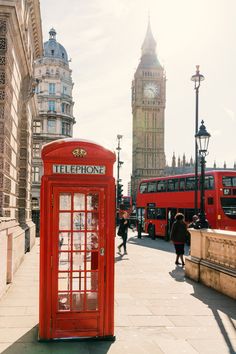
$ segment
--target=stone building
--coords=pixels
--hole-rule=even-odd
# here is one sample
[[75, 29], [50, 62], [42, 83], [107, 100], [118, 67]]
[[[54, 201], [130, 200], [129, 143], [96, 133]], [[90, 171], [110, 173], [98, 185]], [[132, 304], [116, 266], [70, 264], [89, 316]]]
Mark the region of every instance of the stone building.
[[131, 186], [133, 200], [135, 200], [136, 193], [139, 181], [144, 178], [163, 175], [165, 164], [164, 141], [165, 101], [166, 103], [166, 79], [164, 70], [159, 61], [156, 54], [156, 43], [151, 30], [150, 21], [149, 21], [145, 38], [142, 47], [142, 52], [140, 62], [134, 76], [132, 84], [132, 103], [133, 125], [132, 167]]
[[34, 96], [35, 84], [33, 69], [34, 60], [42, 56], [42, 33], [39, 0], [4, 0], [0, 1], [0, 216], [0, 296], [4, 291], [7, 283], [12, 282], [14, 273], [23, 259], [25, 252], [30, 250], [35, 240], [35, 226], [31, 219], [31, 190], [32, 168], [31, 162], [32, 156], [32, 122], [37, 113], [37, 104]]
[[[173, 153], [172, 158], [171, 165], [167, 164], [164, 170], [164, 175], [168, 176], [175, 175], [190, 173], [195, 173], [195, 163], [192, 157], [188, 161], [184, 152], [182, 159], [179, 155], [177, 161], [176, 158], [175, 153]], [[206, 165], [206, 170], [235, 170], [236, 168], [236, 162], [232, 167], [228, 167], [227, 168], [225, 160], [223, 166], [218, 166], [215, 161], [213, 165], [214, 166], [210, 166]], [[200, 160], [199, 162], [199, 174], [200, 172]]]
[[47, 143], [60, 138], [72, 137], [73, 133], [73, 125], [75, 122], [73, 115], [73, 108], [72, 91], [73, 85], [70, 67], [67, 53], [65, 49], [56, 39], [56, 31], [52, 28], [49, 33], [49, 40], [44, 43], [44, 49], [43, 56], [35, 61], [35, 77], [39, 84], [37, 87], [37, 96], [39, 115], [33, 119], [33, 170], [32, 193], [32, 211], [33, 219], [36, 225], [38, 234], [39, 228], [39, 215], [40, 193], [40, 183], [43, 172], [41, 153], [42, 146]]

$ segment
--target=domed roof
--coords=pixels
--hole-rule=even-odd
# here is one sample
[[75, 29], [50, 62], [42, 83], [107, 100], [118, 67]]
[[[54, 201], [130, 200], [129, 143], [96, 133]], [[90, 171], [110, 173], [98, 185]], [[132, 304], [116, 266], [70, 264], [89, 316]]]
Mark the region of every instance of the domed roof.
[[68, 57], [67, 53], [65, 49], [61, 44], [57, 42], [56, 37], [56, 32], [54, 28], [52, 28], [49, 32], [49, 39], [48, 41], [44, 43], [44, 57], [57, 58], [62, 60], [67, 63], [68, 63]]

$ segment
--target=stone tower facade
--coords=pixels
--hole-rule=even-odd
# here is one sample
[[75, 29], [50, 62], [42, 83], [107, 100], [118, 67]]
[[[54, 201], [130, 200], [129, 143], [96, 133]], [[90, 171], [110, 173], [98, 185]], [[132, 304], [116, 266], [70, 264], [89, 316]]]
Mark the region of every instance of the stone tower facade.
[[151, 30], [150, 21], [149, 21], [145, 38], [142, 47], [141, 60], [135, 73], [132, 85], [132, 103], [133, 125], [132, 169], [131, 184], [132, 196], [135, 201], [138, 184], [142, 178], [146, 178], [163, 175], [165, 164], [164, 141], [165, 108], [166, 96], [166, 79], [164, 70], [159, 61], [156, 54], [156, 43]]
[[73, 126], [75, 122], [73, 115], [73, 107], [74, 103], [72, 97], [73, 82], [72, 81], [72, 72], [69, 66], [69, 62], [67, 53], [64, 47], [56, 40], [56, 31], [52, 28], [49, 33], [49, 40], [45, 42], [43, 47], [44, 51], [43, 57], [36, 60], [35, 67], [35, 77], [39, 83], [37, 87], [37, 96], [39, 115], [33, 119], [33, 169], [32, 192], [32, 215], [38, 231], [39, 227], [40, 184], [43, 171], [41, 156], [41, 152], [43, 145], [50, 142], [58, 139], [72, 137], [73, 133]]
[[32, 170], [32, 122], [37, 113], [36, 99], [34, 94], [36, 82], [34, 78], [34, 61], [42, 55], [42, 36], [40, 7], [39, 0], [6, 0], [0, 2], [0, 237], [0, 296], [4, 291], [6, 284], [13, 281], [14, 274], [24, 257], [25, 252], [30, 250], [35, 240], [35, 227], [31, 217], [31, 192]]

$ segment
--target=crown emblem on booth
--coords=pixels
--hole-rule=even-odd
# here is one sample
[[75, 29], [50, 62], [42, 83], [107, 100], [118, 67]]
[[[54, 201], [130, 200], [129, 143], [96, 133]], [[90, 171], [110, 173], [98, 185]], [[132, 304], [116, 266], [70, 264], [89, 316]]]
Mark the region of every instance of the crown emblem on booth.
[[75, 157], [85, 157], [87, 154], [86, 150], [85, 150], [81, 148], [77, 148], [73, 150], [72, 153], [74, 156]]

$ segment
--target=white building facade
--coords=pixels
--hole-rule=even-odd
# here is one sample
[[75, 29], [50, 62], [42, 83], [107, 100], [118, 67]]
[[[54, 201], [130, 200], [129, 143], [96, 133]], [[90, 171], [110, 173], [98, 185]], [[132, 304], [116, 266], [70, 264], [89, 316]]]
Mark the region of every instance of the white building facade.
[[41, 157], [41, 150], [44, 144], [58, 139], [72, 137], [73, 135], [73, 126], [75, 122], [73, 115], [73, 104], [72, 93], [73, 85], [71, 71], [69, 67], [69, 62], [67, 53], [65, 49], [61, 44], [57, 42], [55, 29], [52, 28], [49, 33], [49, 40], [44, 43], [44, 54], [40, 59], [36, 60], [35, 69], [35, 78], [39, 82], [36, 90], [39, 114], [33, 121], [33, 173], [32, 196], [32, 216], [37, 228], [37, 234], [39, 230], [40, 196], [41, 175], [43, 175], [43, 169]]

